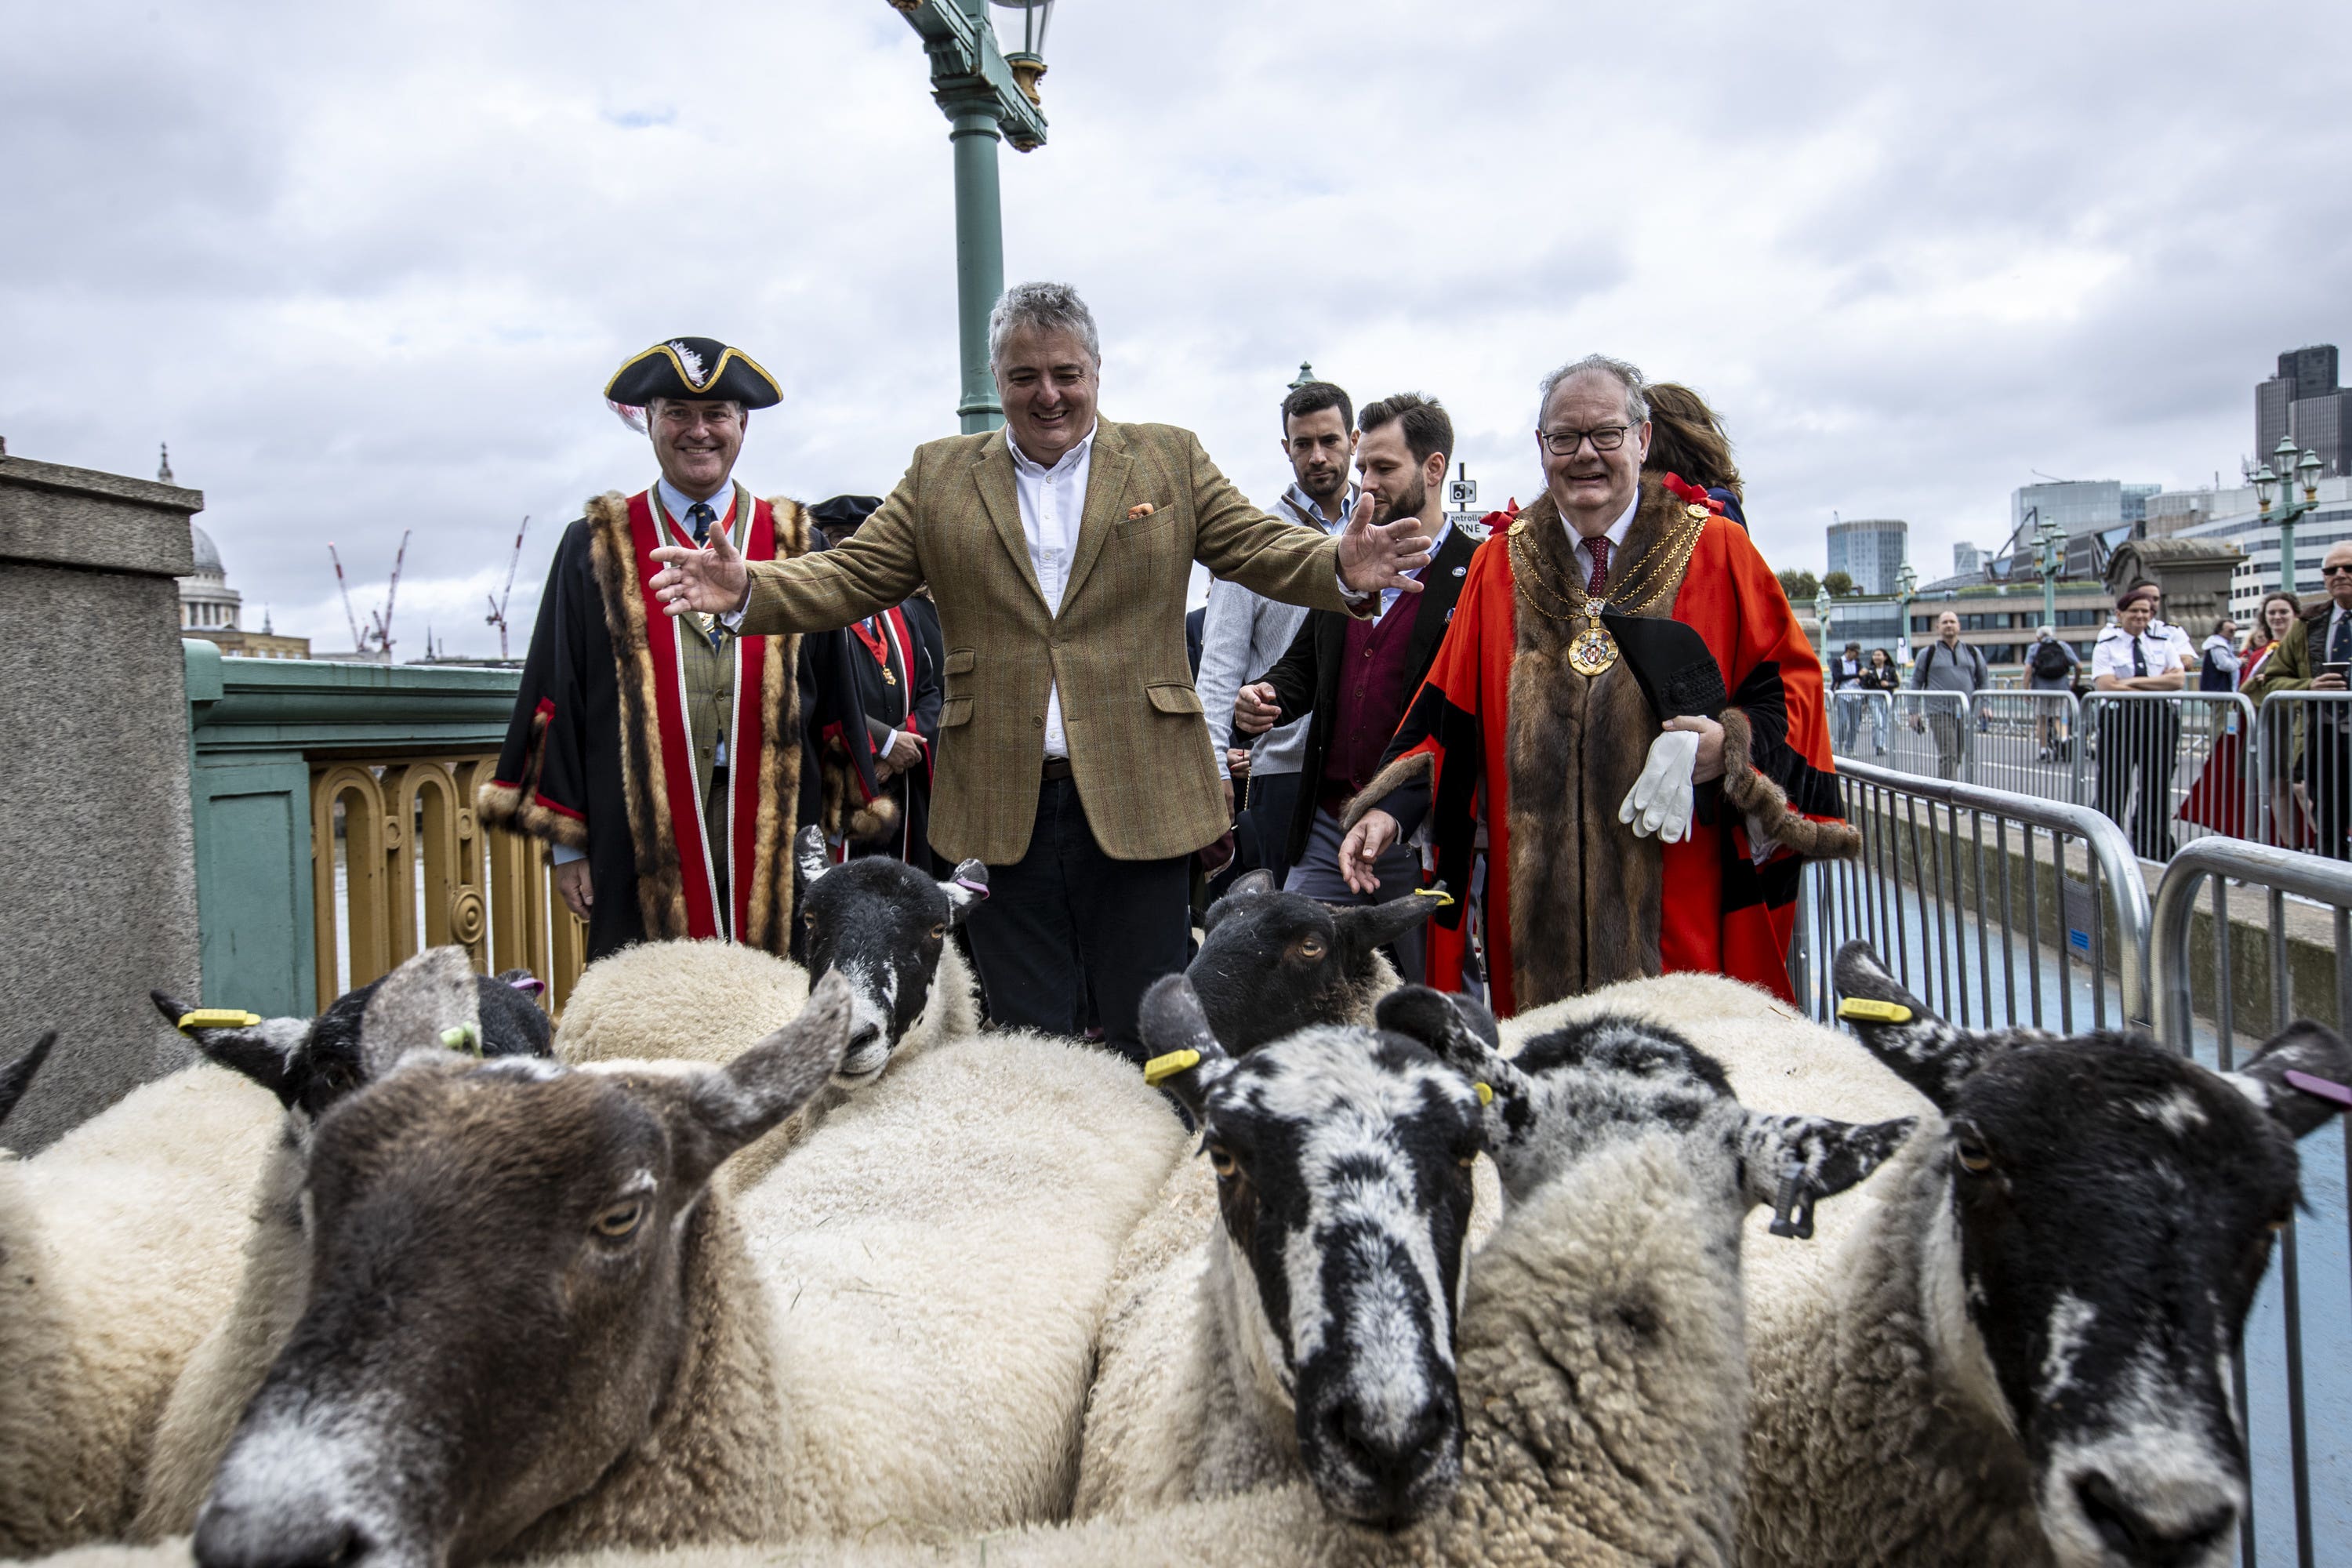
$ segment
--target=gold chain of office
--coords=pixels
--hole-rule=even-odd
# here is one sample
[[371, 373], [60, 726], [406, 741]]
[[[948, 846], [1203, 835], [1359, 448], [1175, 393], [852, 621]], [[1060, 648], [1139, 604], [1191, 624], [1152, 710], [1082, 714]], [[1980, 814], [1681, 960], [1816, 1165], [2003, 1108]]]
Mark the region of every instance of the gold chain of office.
[[[1519, 520], [1507, 531], [1516, 580], [1529, 586], [1528, 604], [1547, 618], [1562, 625], [1584, 624], [1570, 639], [1567, 658], [1572, 670], [1590, 679], [1612, 668], [1619, 656], [1618, 645], [1600, 619], [1601, 602], [1593, 600], [1582, 581], [1571, 573], [1565, 591], [1546, 566], [1526, 520]], [[1669, 580], [1679, 580], [1709, 513], [1703, 507], [1685, 506], [1680, 526], [1664, 535], [1620, 575], [1611, 598], [1631, 614], [1641, 615], [1651, 609]]]

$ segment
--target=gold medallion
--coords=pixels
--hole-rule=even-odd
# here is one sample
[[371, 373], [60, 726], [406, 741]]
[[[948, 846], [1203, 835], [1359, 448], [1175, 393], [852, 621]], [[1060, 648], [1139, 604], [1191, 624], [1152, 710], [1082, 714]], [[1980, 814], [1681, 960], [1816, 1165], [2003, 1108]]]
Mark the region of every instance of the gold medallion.
[[1585, 628], [1575, 637], [1570, 645], [1568, 658], [1570, 668], [1580, 674], [1590, 678], [1598, 676], [1612, 668], [1618, 658], [1619, 649], [1611, 633], [1596, 618], [1589, 621]]
[[895, 687], [898, 683], [896, 676], [886, 665], [881, 670], [881, 676], [886, 685]]

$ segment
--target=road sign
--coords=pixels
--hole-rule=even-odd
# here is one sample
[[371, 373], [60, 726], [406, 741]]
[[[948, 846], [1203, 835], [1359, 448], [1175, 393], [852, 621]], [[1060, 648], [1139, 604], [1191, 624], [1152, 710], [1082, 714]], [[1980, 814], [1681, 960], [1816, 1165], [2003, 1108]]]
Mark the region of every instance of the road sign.
[[1475, 507], [1477, 493], [1477, 482], [1464, 478], [1448, 481], [1448, 506], [1455, 510], [1469, 510]]

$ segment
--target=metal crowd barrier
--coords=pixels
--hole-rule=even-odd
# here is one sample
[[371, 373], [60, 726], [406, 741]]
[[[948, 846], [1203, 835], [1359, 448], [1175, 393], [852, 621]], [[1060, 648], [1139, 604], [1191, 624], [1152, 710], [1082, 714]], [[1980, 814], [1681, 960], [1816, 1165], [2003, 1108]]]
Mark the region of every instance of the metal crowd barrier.
[[1966, 781], [2041, 798], [2081, 802], [2071, 783], [2081, 748], [2082, 709], [2072, 690], [1998, 689], [1975, 692], [1969, 704], [1969, 747]]
[[[2085, 806], [1952, 781], [1929, 779], [1856, 759], [1838, 763], [1848, 818], [1861, 829], [1864, 848], [1858, 859], [1809, 865], [1792, 976], [1800, 996], [1815, 1017], [1833, 1016], [1835, 999], [1827, 960], [1848, 939], [1868, 939], [1907, 986], [1955, 1023], [1975, 1026], [2024, 1024], [2066, 1029], [2145, 1023], [2151, 1016], [2148, 965], [2149, 904], [2139, 868], [2119, 827]], [[1965, 705], [1922, 703], [1921, 718], [1933, 707], [1962, 718]]]
[[1888, 751], [1888, 764], [1906, 772], [1949, 780], [1963, 778], [1971, 744], [1968, 693], [1905, 689], [1891, 694], [1893, 708], [1893, 733]]
[[[2170, 692], [2092, 692], [2082, 700], [2084, 743], [2076, 750], [2074, 797], [2123, 826], [2140, 858], [2163, 863], [2174, 854], [2176, 836], [2184, 842], [2208, 832], [2242, 828], [2249, 785], [2243, 762], [2243, 738], [2254, 729], [2255, 709], [2242, 693], [2185, 691]], [[2183, 814], [2194, 793], [2195, 813]]]
[[2352, 693], [2291, 690], [2270, 693], [2253, 724], [2255, 761], [2251, 773], [2252, 809], [2261, 843], [2307, 851], [2338, 861], [2352, 856]]
[[[2208, 837], [2186, 845], [2169, 864], [2155, 900], [2153, 941], [2160, 1037], [2166, 1045], [2224, 1071], [2265, 1037], [2302, 1016], [2331, 1013], [2340, 1031], [2352, 1015], [2352, 864], [2236, 838]], [[2352, 1455], [2347, 1455], [2346, 1411], [2352, 1406], [2352, 1375], [2340, 1351], [2352, 1324], [2352, 1148], [2341, 1120], [2301, 1141], [2304, 1208], [2283, 1230], [2277, 1267], [2267, 1278], [2247, 1327], [2247, 1352], [2234, 1370], [2257, 1484], [2241, 1531], [2241, 1560], [2253, 1568], [2263, 1536], [2283, 1546], [2290, 1519], [2297, 1563], [2352, 1562]], [[2261, 980], [2269, 1005], [2242, 1037], [2235, 992], [2249, 978]], [[2204, 891], [2211, 895], [2200, 969], [2195, 919]], [[2305, 1345], [2316, 1325], [2326, 1349], [2307, 1359]], [[2205, 981], [2207, 1016], [2198, 1016], [2195, 1003], [2200, 973]], [[2288, 905], [2289, 894], [2326, 907], [2326, 913]], [[2296, 969], [2321, 993], [2296, 992]], [[2284, 1473], [2262, 1460], [2284, 1449]], [[2242, 962], [2246, 946], [2258, 947], [2252, 966]], [[2241, 909], [2231, 920], [2232, 882]]]
[[1882, 689], [1852, 688], [1829, 693], [1832, 753], [1839, 758], [1885, 758], [1891, 740], [1893, 704], [1892, 694]]

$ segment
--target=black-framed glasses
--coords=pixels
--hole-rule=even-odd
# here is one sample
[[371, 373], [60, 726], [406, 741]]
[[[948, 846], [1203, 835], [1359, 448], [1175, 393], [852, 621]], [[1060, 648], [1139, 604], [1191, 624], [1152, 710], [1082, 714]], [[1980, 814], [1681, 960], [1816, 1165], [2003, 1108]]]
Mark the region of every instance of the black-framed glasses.
[[1631, 427], [1622, 424], [1589, 429], [1538, 430], [1538, 438], [1553, 456], [1572, 457], [1588, 438], [1596, 453], [1613, 451], [1622, 447]]

